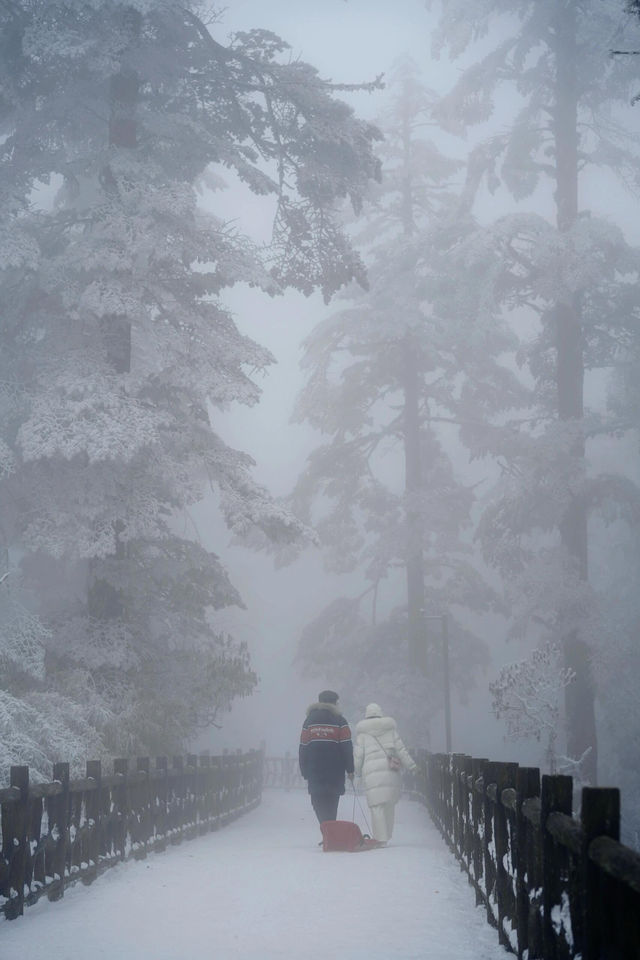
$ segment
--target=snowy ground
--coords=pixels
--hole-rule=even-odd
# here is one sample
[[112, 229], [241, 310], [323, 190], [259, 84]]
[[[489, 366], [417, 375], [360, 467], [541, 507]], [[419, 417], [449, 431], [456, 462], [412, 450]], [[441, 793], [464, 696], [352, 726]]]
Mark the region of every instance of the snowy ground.
[[[506, 960], [508, 954], [497, 944], [497, 933], [486, 924], [484, 912], [475, 906], [474, 893], [421, 806], [408, 801], [399, 803], [394, 837], [389, 847], [357, 854], [323, 852], [316, 844], [320, 833], [305, 792], [267, 791], [259, 808], [220, 831], [150, 856], [147, 860], [118, 865], [87, 888], [79, 884], [68, 890], [63, 901], [51, 904], [44, 900], [26, 910], [24, 918], [0, 924], [0, 957], [20, 956], [33, 960], [169, 960], [234, 960], [334, 960]], [[352, 819], [353, 801], [343, 797], [338, 816]]]

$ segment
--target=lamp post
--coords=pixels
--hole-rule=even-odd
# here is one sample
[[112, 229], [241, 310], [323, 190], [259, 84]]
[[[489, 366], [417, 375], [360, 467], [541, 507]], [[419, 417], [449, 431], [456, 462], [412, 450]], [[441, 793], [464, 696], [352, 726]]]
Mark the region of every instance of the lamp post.
[[452, 750], [451, 735], [451, 712], [450, 689], [449, 658], [449, 645], [448, 614], [445, 613], [440, 615], [428, 615], [423, 618], [426, 620], [440, 620], [442, 627], [442, 649], [443, 671], [444, 701], [445, 737], [446, 752], [450, 754]]

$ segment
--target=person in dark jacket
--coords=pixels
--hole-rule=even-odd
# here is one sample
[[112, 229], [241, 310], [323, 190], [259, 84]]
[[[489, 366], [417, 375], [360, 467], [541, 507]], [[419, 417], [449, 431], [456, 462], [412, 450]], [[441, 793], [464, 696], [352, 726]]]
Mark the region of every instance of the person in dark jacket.
[[351, 732], [347, 721], [338, 708], [338, 694], [330, 690], [323, 690], [318, 697], [318, 701], [309, 707], [301, 732], [299, 750], [299, 762], [301, 774], [307, 782], [312, 805], [319, 822], [336, 819], [339, 799], [345, 792], [345, 772], [351, 781], [354, 775], [354, 762]]

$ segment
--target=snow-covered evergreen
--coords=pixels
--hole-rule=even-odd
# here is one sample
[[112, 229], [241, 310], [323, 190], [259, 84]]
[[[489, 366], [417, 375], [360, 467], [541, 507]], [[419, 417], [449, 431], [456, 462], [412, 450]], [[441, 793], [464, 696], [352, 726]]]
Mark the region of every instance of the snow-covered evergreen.
[[424, 734], [430, 717], [442, 706], [442, 662], [440, 626], [424, 617], [450, 614], [453, 681], [464, 690], [487, 660], [486, 648], [468, 624], [469, 615], [498, 608], [496, 597], [480, 571], [471, 536], [474, 491], [456, 473], [452, 462], [460, 448], [456, 427], [471, 414], [475, 422], [513, 404], [520, 393], [516, 378], [495, 360], [511, 343], [510, 334], [495, 323], [481, 327], [468, 310], [450, 309], [446, 293], [457, 280], [450, 272], [448, 246], [471, 226], [455, 218], [458, 202], [452, 185], [460, 165], [445, 156], [422, 132], [429, 123], [435, 97], [421, 83], [416, 65], [403, 60], [394, 73], [392, 103], [382, 125], [385, 135], [382, 183], [375, 190], [356, 233], [369, 267], [369, 291], [351, 287], [343, 296], [346, 306], [320, 323], [307, 340], [303, 364], [310, 371], [295, 414], [328, 436], [328, 441], [313, 452], [293, 496], [297, 510], [316, 525], [332, 571], [358, 570], [367, 587], [359, 601], [343, 598], [332, 603], [303, 633], [299, 658], [304, 669], [326, 677], [327, 664], [339, 664], [354, 703], [379, 697], [417, 743]]
[[[0, 645], [3, 686], [20, 691], [3, 702], [8, 720], [0, 765], [28, 759], [37, 748], [47, 760], [60, 753], [38, 733], [35, 747], [20, 744], [16, 711], [32, 710], [35, 721], [24, 724], [37, 732], [54, 720], [58, 738], [75, 736], [82, 748], [64, 753], [172, 750], [256, 683], [245, 646], [216, 627], [216, 609], [242, 602], [218, 559], [180, 531], [179, 516], [213, 484], [229, 529], [261, 547], [307, 537], [304, 526], [251, 479], [251, 457], [226, 446], [210, 427], [209, 404], [223, 411], [230, 403], [256, 404], [260, 391], [250, 376], [274, 361], [268, 352], [239, 332], [221, 297], [223, 289], [241, 281], [276, 295], [290, 285], [307, 292], [319, 286], [326, 297], [354, 277], [363, 278], [363, 267], [332, 216], [333, 203], [347, 197], [356, 208], [378, 164], [370, 148], [377, 131], [357, 119], [313, 68], [288, 56], [286, 44], [269, 32], [255, 31], [221, 42], [218, 22], [205, 23], [199, 4], [165, 1], [19, 2], [0, 8], [0, 154], [0, 336], [0, 468], [3, 550], [12, 574], [0, 588], [14, 607], [19, 590], [25, 598], [25, 616], [4, 620]], [[273, 198], [274, 244], [267, 250], [202, 208], [196, 191], [219, 186], [226, 167], [256, 194]], [[15, 679], [16, 648], [30, 651]], [[57, 696], [59, 712], [44, 705]]]
[[[593, 438], [616, 429], [612, 418], [585, 405], [585, 376], [618, 363], [637, 318], [634, 290], [640, 260], [606, 214], [595, 215], [584, 206], [583, 182], [589, 169], [637, 186], [638, 143], [622, 117], [633, 95], [634, 69], [627, 60], [610, 57], [610, 45], [620, 31], [623, 10], [615, 0], [581, 3], [550, 0], [496, 0], [474, 5], [455, 0], [444, 6], [434, 51], [446, 48], [455, 57], [483, 37], [484, 54], [467, 70], [436, 111], [442, 123], [457, 133], [490, 119], [502, 88], [510, 89], [512, 109], [499, 130], [481, 141], [470, 155], [465, 198], [470, 209], [479, 193], [505, 187], [520, 206], [480, 231], [458, 253], [471, 282], [462, 296], [475, 297], [477, 309], [502, 320], [507, 309], [523, 336], [516, 358], [533, 386], [529, 407], [511, 418], [510, 430], [497, 430], [492, 446], [503, 468], [503, 479], [482, 520], [480, 534], [487, 558], [507, 576], [518, 629], [535, 622], [542, 645], [528, 669], [535, 673], [544, 664], [573, 679], [555, 684], [565, 692], [566, 755], [581, 764], [581, 775], [593, 783], [598, 765], [593, 658], [601, 633], [597, 601], [588, 579], [589, 519], [595, 510], [637, 512], [638, 490], [628, 478], [594, 473], [589, 460]], [[497, 683], [503, 700], [517, 698], [523, 671], [509, 667]], [[559, 662], [545, 655], [550, 646], [559, 650]]]

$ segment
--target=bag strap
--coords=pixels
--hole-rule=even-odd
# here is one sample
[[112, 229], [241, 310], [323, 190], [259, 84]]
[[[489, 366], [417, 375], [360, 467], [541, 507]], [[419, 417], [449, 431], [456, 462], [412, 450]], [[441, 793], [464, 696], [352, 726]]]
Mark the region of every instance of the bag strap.
[[380, 741], [374, 734], [370, 734], [376, 741], [380, 747], [387, 758], [389, 758], [389, 754]]
[[398, 772], [402, 766], [402, 763], [396, 752], [392, 755], [393, 754], [389, 754], [377, 737], [373, 734], [370, 734], [376, 741], [382, 750], [389, 763], [392, 761], [396, 762], [398, 766], [391, 768], [396, 772]]

